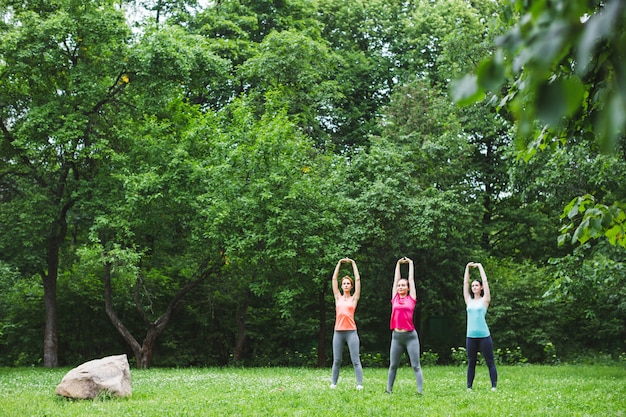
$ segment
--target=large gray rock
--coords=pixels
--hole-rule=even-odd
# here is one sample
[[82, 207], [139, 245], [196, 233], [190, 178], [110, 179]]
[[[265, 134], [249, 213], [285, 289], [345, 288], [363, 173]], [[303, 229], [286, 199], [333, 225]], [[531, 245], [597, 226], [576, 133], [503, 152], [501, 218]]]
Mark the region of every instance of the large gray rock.
[[123, 355], [111, 356], [86, 362], [68, 372], [63, 378], [61, 382], [56, 388], [55, 393], [61, 396], [78, 399], [92, 399], [103, 393], [108, 395], [112, 395], [122, 397], [131, 396], [132, 392], [130, 374], [130, 369], [126, 354]]

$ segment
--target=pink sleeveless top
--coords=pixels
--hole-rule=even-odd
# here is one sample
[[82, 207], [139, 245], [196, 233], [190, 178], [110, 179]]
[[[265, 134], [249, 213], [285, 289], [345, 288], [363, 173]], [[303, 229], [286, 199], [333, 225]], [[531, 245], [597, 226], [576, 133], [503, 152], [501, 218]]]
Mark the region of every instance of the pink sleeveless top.
[[401, 298], [397, 293], [391, 301], [392, 305], [392, 310], [390, 322], [390, 329], [402, 329], [408, 331], [413, 331], [415, 328], [413, 322], [413, 315], [416, 304], [416, 300], [409, 295], [408, 296]]

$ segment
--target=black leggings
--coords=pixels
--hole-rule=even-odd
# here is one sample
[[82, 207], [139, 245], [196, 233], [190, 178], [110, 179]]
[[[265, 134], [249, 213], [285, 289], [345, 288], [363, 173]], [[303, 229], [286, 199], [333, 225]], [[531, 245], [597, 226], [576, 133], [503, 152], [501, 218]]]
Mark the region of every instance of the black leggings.
[[488, 366], [492, 389], [495, 388], [497, 384], [497, 373], [493, 349], [493, 345], [491, 336], [481, 338], [474, 338], [466, 337], [466, 348], [468, 356], [467, 384], [467, 388], [472, 388], [475, 375], [475, 367], [476, 369], [478, 351], [480, 350]]

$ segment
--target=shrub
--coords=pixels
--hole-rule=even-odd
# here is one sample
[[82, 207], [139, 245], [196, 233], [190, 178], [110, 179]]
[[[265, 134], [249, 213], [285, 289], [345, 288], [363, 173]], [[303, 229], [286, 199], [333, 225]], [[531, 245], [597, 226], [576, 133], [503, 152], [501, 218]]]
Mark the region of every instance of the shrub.
[[439, 354], [430, 350], [429, 350], [425, 352], [422, 352], [420, 361], [422, 366], [431, 366], [436, 365], [439, 359]]
[[555, 345], [551, 342], [548, 342], [544, 347], [543, 349], [545, 356], [544, 362], [548, 364], [555, 365], [557, 365], [561, 363], [560, 359], [557, 356], [556, 349]]
[[520, 347], [519, 346], [514, 349], [507, 348], [503, 351], [502, 349], [498, 349], [494, 352], [496, 360], [496, 363], [500, 364], [513, 365], [520, 365], [528, 363], [528, 359], [523, 355]]
[[463, 347], [453, 348], [455, 347], [451, 348], [451, 357], [453, 364], [457, 365], [458, 366], [467, 365], [467, 352], [465, 347]]
[[365, 353], [361, 355], [361, 360], [362, 366], [370, 368], [380, 368], [385, 367], [384, 359], [380, 353], [374, 353], [376, 354], [369, 353]]

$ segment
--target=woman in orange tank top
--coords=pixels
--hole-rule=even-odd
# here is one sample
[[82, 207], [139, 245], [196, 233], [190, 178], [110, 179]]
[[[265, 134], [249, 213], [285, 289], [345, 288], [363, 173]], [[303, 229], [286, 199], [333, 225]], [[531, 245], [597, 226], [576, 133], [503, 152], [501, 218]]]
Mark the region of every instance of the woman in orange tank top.
[[[344, 258], [339, 261], [336, 266], [332, 278], [332, 287], [335, 300], [336, 316], [333, 338], [333, 359], [331, 383], [330, 387], [335, 388], [337, 384], [341, 362], [344, 344], [348, 345], [351, 361], [355, 370], [356, 378], [356, 389], [359, 390], [363, 388], [362, 383], [363, 376], [359, 353], [359, 347], [360, 343], [354, 318], [354, 314], [360, 297], [361, 284], [358, 269], [354, 260], [348, 258]], [[351, 264], [353, 269], [354, 279], [346, 275], [341, 280], [341, 292], [339, 288], [338, 278], [340, 269], [343, 263]]]

